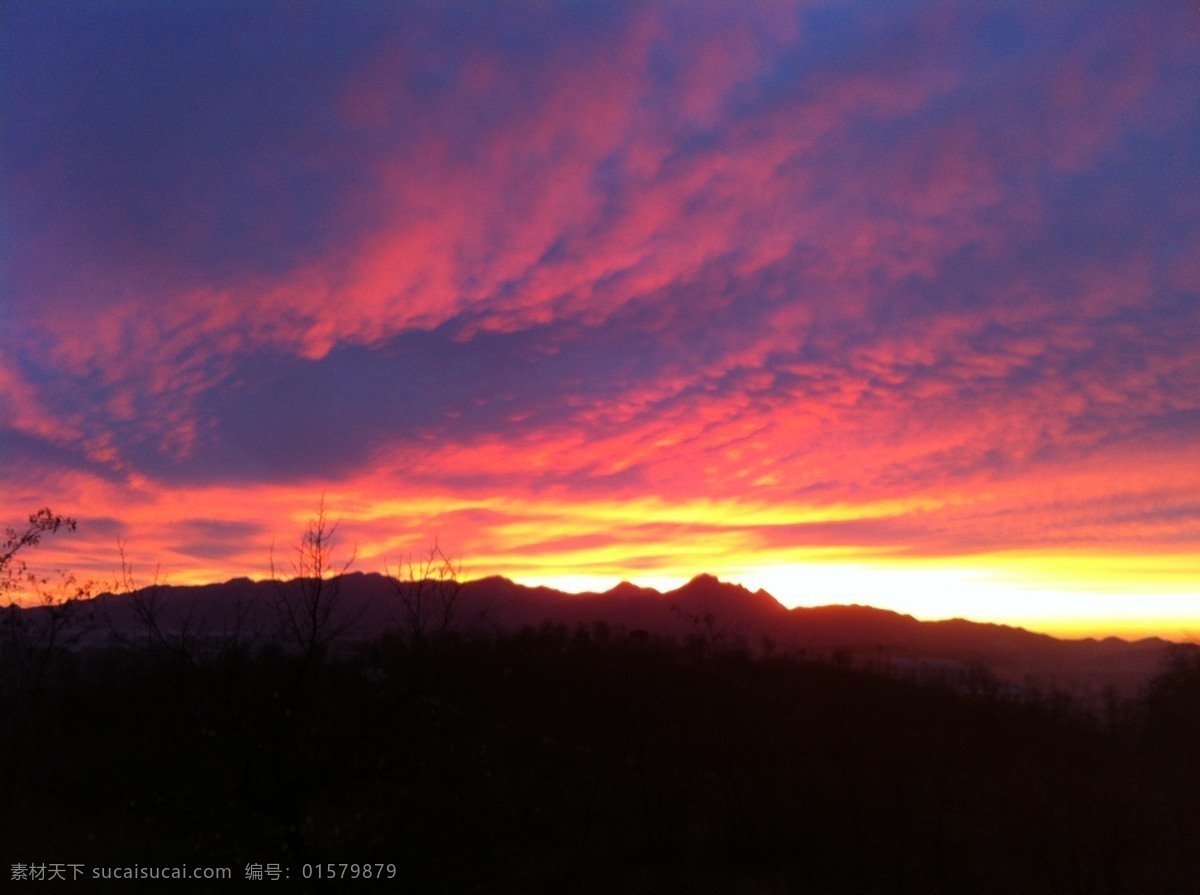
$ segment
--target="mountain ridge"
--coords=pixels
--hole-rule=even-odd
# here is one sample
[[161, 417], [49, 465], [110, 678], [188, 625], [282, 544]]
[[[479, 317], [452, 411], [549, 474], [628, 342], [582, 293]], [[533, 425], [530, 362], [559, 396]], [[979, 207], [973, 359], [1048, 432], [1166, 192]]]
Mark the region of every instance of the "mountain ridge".
[[[959, 618], [927, 621], [896, 611], [856, 603], [787, 608], [764, 589], [755, 591], [704, 572], [668, 592], [623, 581], [606, 590], [570, 593], [544, 586], [527, 586], [500, 575], [459, 582], [426, 582], [427, 587], [455, 587], [452, 627], [479, 632], [559, 624], [577, 627], [601, 624], [622, 632], [669, 637], [721, 648], [742, 647], [915, 673], [934, 667], [942, 675], [965, 675], [981, 668], [1008, 684], [1097, 694], [1107, 689], [1133, 694], [1161, 668], [1168, 649], [1195, 648], [1154, 637], [1130, 641], [1115, 637], [1065, 639], [1015, 626]], [[242, 578], [201, 585], [158, 584], [121, 594], [105, 593], [84, 602], [106, 619], [108, 630], [99, 627], [90, 642], [97, 646], [114, 631], [130, 635], [145, 623], [145, 609], [151, 608], [164, 629], [202, 631], [217, 637], [256, 613], [261, 625], [271, 625], [280, 598], [299, 586], [296, 582]], [[357, 643], [413, 623], [399, 588], [414, 586], [377, 572], [349, 572], [326, 581], [337, 593], [336, 613], [331, 619], [342, 640]]]

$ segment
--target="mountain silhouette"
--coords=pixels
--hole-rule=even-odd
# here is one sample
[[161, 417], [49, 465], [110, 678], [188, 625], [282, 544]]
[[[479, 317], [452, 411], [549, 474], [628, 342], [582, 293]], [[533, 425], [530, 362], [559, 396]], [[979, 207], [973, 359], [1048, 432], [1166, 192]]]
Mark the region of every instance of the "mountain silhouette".
[[[702, 573], [679, 588], [664, 592], [623, 581], [607, 591], [570, 594], [547, 587], [529, 587], [497, 575], [463, 582], [455, 598], [454, 627], [476, 633], [546, 625], [589, 626], [599, 623], [620, 633], [702, 641], [714, 647], [780, 651], [906, 673], [964, 675], [979, 668], [1010, 684], [1063, 689], [1096, 696], [1108, 688], [1131, 694], [1160, 669], [1169, 642], [1155, 637], [1130, 642], [1116, 638], [1061, 639], [1011, 626], [963, 620], [921, 621], [909, 615], [862, 605], [838, 605], [786, 608], [765, 590], [753, 591]], [[158, 585], [123, 594], [103, 594], [88, 602], [87, 616], [104, 619], [82, 641], [95, 647], [118, 637], [135, 637], [149, 605], [162, 629], [220, 640], [238, 626], [268, 628], [274, 621], [280, 595], [300, 586], [297, 582], [237, 580], [198, 586]], [[327, 582], [337, 588], [334, 622], [342, 643], [353, 645], [405, 624], [405, 608], [394, 579], [380, 574], [353, 572]], [[24, 610], [35, 615], [46, 609]]]

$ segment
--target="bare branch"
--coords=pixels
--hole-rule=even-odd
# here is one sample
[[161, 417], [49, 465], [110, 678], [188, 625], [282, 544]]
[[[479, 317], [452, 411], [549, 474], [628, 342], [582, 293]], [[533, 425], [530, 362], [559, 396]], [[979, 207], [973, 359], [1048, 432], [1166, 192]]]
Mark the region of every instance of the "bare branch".
[[53, 513], [47, 506], [29, 515], [27, 527], [23, 531], [5, 527], [5, 541], [0, 548], [0, 593], [11, 592], [23, 585], [34, 587], [47, 583], [47, 579], [38, 579], [28, 571], [27, 565], [19, 554], [22, 550], [37, 546], [44, 535], [56, 533], [61, 527], [74, 532], [77, 524], [73, 518]]
[[91, 582], [80, 582], [66, 571], [60, 571], [57, 585], [50, 587], [50, 578], [32, 574], [18, 553], [39, 543], [43, 535], [55, 533], [63, 527], [72, 532], [77, 525], [73, 519], [52, 513], [47, 507], [28, 516], [28, 527], [21, 531], [6, 528], [3, 546], [0, 550], [0, 593], [23, 588], [35, 599], [23, 608], [14, 602], [0, 610], [0, 717], [19, 710], [23, 700], [40, 687], [45, 676], [60, 654], [60, 649], [78, 641], [84, 633], [78, 609], [92, 594]]
[[460, 621], [460, 601], [462, 590], [462, 565], [449, 558], [435, 539], [434, 545], [417, 559], [410, 557], [399, 567], [394, 577], [389, 568], [385, 567], [400, 600], [399, 631], [409, 648], [420, 648], [441, 642]]
[[287, 582], [279, 579], [272, 548], [271, 577], [276, 587], [276, 610], [282, 639], [294, 645], [307, 660], [322, 656], [333, 642], [356, 622], [362, 610], [351, 617], [345, 617], [340, 596], [341, 580], [357, 558], [356, 548], [347, 560], [339, 564], [334, 561], [334, 537], [341, 521], [330, 522], [322, 497], [316, 516], [310, 520], [295, 549], [295, 555], [291, 562], [292, 577]]

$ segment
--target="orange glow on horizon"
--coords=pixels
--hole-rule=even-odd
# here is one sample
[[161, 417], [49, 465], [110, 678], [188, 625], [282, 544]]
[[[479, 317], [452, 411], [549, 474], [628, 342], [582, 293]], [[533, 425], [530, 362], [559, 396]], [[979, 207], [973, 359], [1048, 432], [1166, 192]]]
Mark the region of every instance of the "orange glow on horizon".
[[[380, 499], [374, 496], [392, 489], [375, 479], [325, 492], [325, 504], [331, 520], [339, 520], [336, 547], [343, 561], [355, 553], [355, 571], [395, 570], [435, 542], [461, 563], [467, 579], [499, 574], [526, 585], [545, 585], [569, 592], [605, 591], [623, 579], [665, 592], [702, 573], [769, 592], [787, 607], [857, 602], [926, 619], [960, 618], [1022, 627], [1059, 636], [1189, 639], [1200, 633], [1200, 584], [1193, 556], [1181, 554], [1078, 550], [1008, 551], [961, 556], [920, 556], [881, 546], [838, 544], [788, 547], [770, 543], [778, 531], [806, 530], [805, 526], [902, 519], [942, 510], [930, 500], [779, 506], [723, 500], [668, 501], [660, 498], [580, 502], [529, 497], [452, 496], [434, 491]], [[318, 504], [308, 491], [261, 486], [253, 489], [214, 488], [162, 493], [148, 487], [108, 494], [103, 500], [124, 503], [123, 525], [116, 538], [95, 535], [99, 521], [81, 517], [78, 533], [50, 538], [26, 558], [40, 569], [65, 568], [105, 586], [116, 579], [118, 536], [140, 582], [149, 583], [158, 568], [159, 580], [170, 585], [201, 584], [237, 577], [267, 578], [273, 553], [277, 566], [286, 569], [289, 552]], [[202, 535], [210, 524], [224, 556], [208, 556], [180, 541]]]

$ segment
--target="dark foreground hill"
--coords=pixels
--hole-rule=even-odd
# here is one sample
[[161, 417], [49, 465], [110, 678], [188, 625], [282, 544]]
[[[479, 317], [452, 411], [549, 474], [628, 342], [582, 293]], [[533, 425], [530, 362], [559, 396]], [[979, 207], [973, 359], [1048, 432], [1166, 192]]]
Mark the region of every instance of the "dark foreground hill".
[[[1000, 684], [979, 665], [980, 656], [1042, 655], [1076, 663], [1139, 645], [1058, 641], [1021, 631], [959, 622], [930, 625], [858, 607], [787, 611], [771, 598], [702, 577], [666, 595], [629, 586], [577, 598], [492, 578], [466, 584], [430, 582], [400, 590], [382, 576], [353, 575], [338, 580], [150, 589], [79, 604], [74, 615], [6, 612], [0, 647], [0, 845], [16, 886], [51, 880], [56, 868], [81, 891], [227, 892], [237, 879], [288, 891], [388, 891], [442, 893], [806, 893], [810, 895], [1130, 893], [1192, 893], [1200, 870], [1200, 663], [1194, 652], [1161, 653], [1162, 671], [1132, 697], [1089, 702]], [[149, 888], [137, 881], [165, 873], [194, 874]], [[194, 879], [211, 868], [230, 874], [228, 879]]]
[[[1133, 695], [1161, 666], [1168, 642], [1154, 637], [1130, 642], [1116, 638], [1064, 640], [1014, 627], [955, 620], [928, 622], [894, 612], [858, 605], [787, 609], [766, 591], [754, 591], [701, 574], [679, 589], [663, 593], [624, 582], [604, 593], [569, 594], [545, 587], [527, 587], [497, 576], [455, 584], [453, 607], [442, 619], [437, 603], [447, 582], [430, 582], [423, 611], [413, 611], [400, 588], [413, 586], [378, 574], [351, 573], [337, 579], [327, 626], [343, 645], [369, 640], [388, 630], [441, 625], [463, 632], [512, 631], [549, 622], [577, 626], [601, 622], [637, 637], [650, 634], [723, 646], [793, 653], [853, 665], [888, 669], [902, 676], [961, 678], [981, 670], [1010, 686], [1065, 690], [1095, 697], [1111, 689]], [[220, 639], [238, 627], [268, 629], [275, 626], [282, 587], [278, 582], [239, 580], [199, 587], [159, 586], [132, 594], [102, 596], [95, 601], [94, 614], [105, 621], [88, 637], [91, 643], [108, 639], [114, 629], [132, 635], [144, 624], [134, 609], [151, 602], [162, 628]]]

